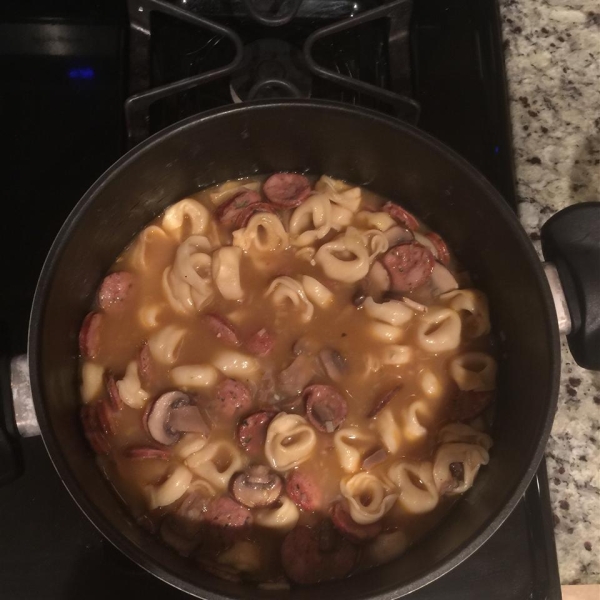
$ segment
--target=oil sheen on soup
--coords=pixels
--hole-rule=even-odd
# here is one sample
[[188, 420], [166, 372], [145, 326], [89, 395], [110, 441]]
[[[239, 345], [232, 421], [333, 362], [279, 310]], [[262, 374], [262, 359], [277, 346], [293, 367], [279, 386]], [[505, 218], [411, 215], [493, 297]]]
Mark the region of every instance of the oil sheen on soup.
[[103, 472], [137, 520], [184, 557], [217, 576], [276, 588], [340, 578], [399, 557], [443, 516], [452, 501], [471, 487], [480, 467], [487, 464], [492, 441], [487, 432], [497, 370], [492, 350], [487, 300], [457, 263], [442, 238], [397, 204], [327, 175], [311, 180], [300, 174], [278, 173], [268, 177], [226, 182], [177, 202], [144, 229], [117, 260], [99, 288], [93, 309], [84, 320], [80, 333], [82, 417], [83, 430]]

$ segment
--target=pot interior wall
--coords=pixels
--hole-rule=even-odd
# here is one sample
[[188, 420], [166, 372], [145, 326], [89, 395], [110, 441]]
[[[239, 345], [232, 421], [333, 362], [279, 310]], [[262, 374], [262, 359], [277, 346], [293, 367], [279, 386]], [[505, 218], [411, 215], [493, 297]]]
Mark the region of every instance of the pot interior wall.
[[58, 468], [74, 496], [101, 529], [129, 553], [140, 559], [139, 548], [155, 561], [142, 559], [142, 563], [156, 571], [156, 562], [162, 564], [161, 576], [188, 580], [188, 589], [209, 598], [213, 593], [247, 598], [257, 594], [194, 570], [134, 524], [100, 474], [78, 427], [77, 339], [80, 323], [106, 270], [141, 227], [169, 205], [197, 188], [228, 179], [281, 170], [307, 170], [345, 179], [400, 201], [444, 237], [490, 297], [494, 326], [501, 339], [501, 379], [491, 463], [480, 474], [474, 489], [459, 502], [449, 517], [435, 532], [396, 562], [350, 580], [291, 592], [292, 598], [328, 598], [333, 593], [348, 600], [375, 595], [402, 587], [451, 557], [498, 515], [518, 485], [536, 469], [532, 461], [548, 428], [556, 373], [556, 336], [535, 256], [515, 218], [483, 181], [404, 126], [346, 109], [293, 103], [240, 109], [187, 122], [124, 160], [87, 195], [66, 224], [46, 266], [34, 308], [31, 337], [33, 379], [46, 442]]

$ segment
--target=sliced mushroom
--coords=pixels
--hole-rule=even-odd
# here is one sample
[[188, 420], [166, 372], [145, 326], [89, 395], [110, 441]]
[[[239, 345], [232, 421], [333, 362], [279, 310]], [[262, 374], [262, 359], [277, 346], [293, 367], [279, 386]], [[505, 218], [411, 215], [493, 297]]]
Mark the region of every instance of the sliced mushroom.
[[315, 374], [315, 357], [305, 353], [300, 353], [289, 366], [280, 373], [278, 381], [278, 391], [283, 397], [298, 396], [304, 388], [311, 380]]
[[237, 474], [232, 480], [231, 490], [234, 497], [239, 503], [249, 508], [260, 507], [265, 507], [273, 504], [277, 501], [281, 494], [283, 489], [283, 483], [280, 477], [266, 466], [262, 465], [251, 466], [244, 472]]
[[149, 412], [147, 420], [147, 428], [150, 435], [158, 442], [165, 445], [171, 445], [178, 441], [183, 433], [189, 432], [207, 435], [209, 432], [209, 428], [194, 400], [185, 393], [178, 391], [172, 391], [161, 395], [153, 404]]
[[346, 358], [341, 353], [334, 349], [328, 347], [322, 349], [319, 354], [320, 361], [328, 377], [337, 382], [341, 380], [348, 369]]
[[449, 270], [439, 262], [436, 262], [430, 277], [430, 284], [432, 288], [432, 293], [434, 297], [436, 297], [444, 293], [458, 289], [458, 284], [456, 280]]
[[390, 248], [399, 244], [412, 241], [414, 238], [413, 232], [410, 231], [410, 230], [400, 226], [393, 226], [384, 232], [384, 234], [389, 243]]

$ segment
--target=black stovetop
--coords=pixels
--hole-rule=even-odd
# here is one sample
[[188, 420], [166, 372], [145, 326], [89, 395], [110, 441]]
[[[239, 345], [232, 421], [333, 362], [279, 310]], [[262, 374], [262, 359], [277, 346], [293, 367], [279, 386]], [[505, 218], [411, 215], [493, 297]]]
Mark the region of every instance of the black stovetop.
[[[122, 107], [125, 95], [205, 71], [233, 58], [222, 39], [162, 15], [153, 16], [150, 40], [140, 32], [130, 35], [125, 2], [102, 0], [24, 3], [17, 1], [4, 2], [0, 8], [0, 112], [4, 150], [2, 207], [4, 231], [0, 238], [0, 266], [3, 277], [0, 299], [0, 340], [12, 355], [26, 351], [27, 322], [36, 282], [44, 257], [64, 218], [91, 183], [124, 151], [127, 139]], [[419, 126], [451, 145], [481, 170], [514, 207], [515, 189], [499, 20], [495, 0], [413, 0], [409, 37], [397, 30], [390, 55], [389, 32], [378, 22], [366, 23], [358, 36], [351, 30], [323, 40], [314, 46], [315, 60], [329, 68], [410, 96], [421, 106]], [[76, 507], [56, 475], [40, 438], [20, 441], [23, 474], [0, 490], [0, 597], [10, 600], [133, 597], [183, 598], [188, 597], [141, 570], [106, 542]], [[519, 505], [501, 528], [478, 552], [449, 574], [410, 596], [415, 600], [482, 600], [560, 599], [560, 591], [545, 467], [543, 465]], [[358, 15], [379, 5], [375, 2], [304, 0], [294, 22], [278, 30], [262, 28], [248, 19], [241, 0], [227, 2], [230, 12], [224, 16], [222, 1], [181, 0], [177, 5], [197, 11], [239, 32], [245, 45], [253, 44], [254, 52], [288, 56], [299, 92], [354, 103], [401, 115], [402, 109], [366, 94], [304, 74], [300, 38], [347, 15], [348, 6]], [[248, 76], [238, 74], [157, 102], [148, 111], [150, 131], [188, 114], [232, 101], [230, 82], [243, 97], [253, 85]], [[140, 71], [140, 36], [149, 41], [148, 72]], [[397, 62], [403, 56], [410, 56], [410, 69]], [[256, 39], [269, 37], [267, 45]]]

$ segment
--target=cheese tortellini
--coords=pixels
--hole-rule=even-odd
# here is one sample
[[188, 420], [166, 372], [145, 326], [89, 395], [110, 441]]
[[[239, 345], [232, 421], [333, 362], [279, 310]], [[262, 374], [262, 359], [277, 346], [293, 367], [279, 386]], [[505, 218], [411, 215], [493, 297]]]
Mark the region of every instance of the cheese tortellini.
[[265, 455], [270, 465], [277, 471], [288, 471], [309, 459], [315, 450], [317, 438], [314, 428], [301, 416], [282, 412], [275, 417], [270, 424], [267, 431], [265, 446]]

